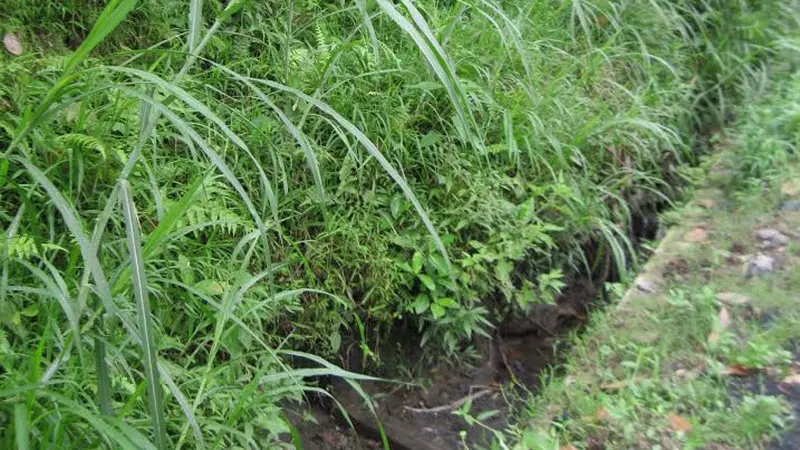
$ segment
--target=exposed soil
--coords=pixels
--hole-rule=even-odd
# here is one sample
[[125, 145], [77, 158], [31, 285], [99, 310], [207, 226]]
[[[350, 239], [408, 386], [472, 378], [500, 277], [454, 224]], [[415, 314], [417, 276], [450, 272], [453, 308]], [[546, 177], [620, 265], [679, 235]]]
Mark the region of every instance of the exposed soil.
[[[553, 374], [549, 369], [557, 370], [558, 356], [568, 350], [560, 338], [585, 324], [589, 310], [605, 303], [605, 298], [590, 279], [570, 280], [552, 305], [535, 305], [525, 317], [508, 318], [504, 323], [496, 324], [492, 339], [481, 338], [474, 341], [478, 356], [471, 364], [438, 363], [415, 370], [424, 382], [408, 383], [408, 363], [422, 360], [416, 333], [398, 333], [387, 340], [395, 347], [381, 349], [381, 360], [386, 369], [383, 378], [399, 381], [383, 382], [359, 382], [360, 387], [372, 398], [380, 424], [365, 404], [361, 395], [341, 379], [326, 380], [323, 384], [347, 412], [353, 426], [349, 425], [335, 404], [327, 398], [313, 400], [311, 405], [286, 408], [288, 418], [299, 432], [305, 449], [327, 449], [338, 450], [382, 448], [380, 426], [393, 450], [446, 450], [464, 448], [480, 448], [490, 443], [492, 436], [487, 427], [497, 430], [505, 429], [512, 407], [541, 385], [542, 378]], [[657, 213], [653, 212], [645, 219], [637, 217], [636, 240], [653, 239], [658, 231]], [[360, 364], [361, 356], [355, 345], [343, 355], [343, 368], [358, 373], [365, 373]], [[599, 279], [612, 281], [616, 278], [614, 262], [608, 257], [595, 275]], [[469, 413], [473, 418], [483, 414], [481, 422], [487, 426], [470, 425], [464, 418], [453, 413], [469, 401]], [[591, 245], [586, 250], [590, 256], [598, 250]]]
[[[493, 339], [480, 339], [475, 342], [481, 357], [471, 365], [456, 366], [441, 362], [422, 370], [426, 387], [395, 382], [363, 382], [359, 385], [374, 399], [376, 411], [393, 450], [438, 450], [462, 448], [462, 442], [470, 446], [489, 443], [491, 435], [487, 429], [478, 425], [469, 426], [465, 419], [452, 413], [468, 401], [472, 402], [469, 411], [473, 417], [494, 412], [481, 422], [494, 429], [503, 429], [514, 397], [537, 388], [545, 371], [564, 349], [559, 347], [559, 338], [584, 323], [590, 304], [597, 301], [597, 291], [589, 282], [573, 282], [563, 290], [555, 305], [539, 305], [526, 317], [508, 321], [498, 325]], [[335, 449], [380, 448], [380, 434], [378, 422], [363, 402], [362, 397], [342, 380], [331, 380], [328, 389], [348, 412], [361, 439], [346, 424], [335, 405], [318, 404], [308, 412], [292, 411], [289, 418], [299, 430], [306, 449]], [[394, 359], [401, 362], [419, 360], [418, 350], [406, 345], [395, 353]], [[312, 414], [317, 423], [303, 419], [303, 414]]]

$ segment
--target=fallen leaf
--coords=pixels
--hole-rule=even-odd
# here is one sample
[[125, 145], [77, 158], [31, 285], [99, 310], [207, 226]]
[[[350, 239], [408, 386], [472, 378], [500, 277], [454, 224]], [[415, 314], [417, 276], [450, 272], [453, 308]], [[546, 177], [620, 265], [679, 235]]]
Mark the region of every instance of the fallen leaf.
[[714, 207], [716, 205], [715, 204], [714, 200], [710, 199], [701, 199], [697, 201], [698, 205], [706, 209], [710, 209]]
[[627, 381], [616, 381], [618, 382], [604, 383], [600, 385], [601, 390], [618, 390], [627, 387], [628, 383]]
[[682, 432], [687, 432], [691, 430], [692, 426], [687, 420], [682, 417], [678, 415], [673, 414], [669, 416], [672, 427], [675, 431]]
[[19, 39], [16, 35], [9, 33], [4, 34], [3, 42], [5, 47], [7, 51], [13, 55], [20, 55], [23, 51], [21, 43]]
[[684, 235], [684, 240], [688, 242], [702, 242], [708, 239], [708, 234], [705, 229], [700, 227], [696, 227]]
[[795, 374], [785, 377], [781, 382], [781, 384], [796, 385], [800, 385], [800, 374], [795, 373]]
[[694, 369], [687, 369], [683, 368], [679, 369], [674, 372], [674, 376], [681, 379], [687, 380], [691, 380], [696, 379], [700, 374], [703, 368], [699, 367]]
[[718, 318], [718, 323], [721, 329], [724, 330], [730, 326], [731, 322], [730, 316], [726, 307], [723, 306], [720, 310]]
[[724, 305], [720, 310], [715, 327], [709, 335], [708, 340], [709, 344], [716, 344], [719, 340], [719, 335], [730, 326], [731, 322], [730, 316], [726, 307]]
[[604, 408], [602, 407], [596, 412], [595, 417], [598, 421], [603, 421], [607, 420], [608, 416], [608, 411]]
[[720, 375], [727, 376], [746, 376], [752, 373], [753, 369], [739, 365], [733, 364], [734, 365], [729, 365], [724, 369], [720, 372]]
[[779, 390], [786, 394], [792, 394], [791, 386], [795, 386], [800, 385], [800, 373], [796, 372], [784, 378], [778, 385]]

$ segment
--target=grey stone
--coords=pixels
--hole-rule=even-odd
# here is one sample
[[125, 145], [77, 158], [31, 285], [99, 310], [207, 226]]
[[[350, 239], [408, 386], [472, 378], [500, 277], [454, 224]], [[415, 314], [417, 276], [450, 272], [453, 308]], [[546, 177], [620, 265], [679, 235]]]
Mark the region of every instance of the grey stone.
[[766, 228], [760, 229], [756, 232], [756, 237], [762, 241], [760, 245], [761, 249], [766, 249], [778, 247], [786, 245], [789, 241], [788, 237], [778, 230], [770, 228]]
[[658, 292], [656, 285], [651, 281], [640, 277], [636, 279], [635, 283], [635, 287], [640, 291], [653, 294]]
[[756, 233], [756, 237], [762, 240], [785, 241], [787, 240], [786, 236], [778, 230], [770, 228], [759, 229]]
[[745, 275], [748, 278], [766, 275], [774, 271], [775, 267], [775, 258], [760, 253], [750, 260], [747, 265]]
[[800, 201], [796, 200], [787, 200], [782, 202], [778, 205], [778, 209], [781, 211], [795, 212], [800, 211]]

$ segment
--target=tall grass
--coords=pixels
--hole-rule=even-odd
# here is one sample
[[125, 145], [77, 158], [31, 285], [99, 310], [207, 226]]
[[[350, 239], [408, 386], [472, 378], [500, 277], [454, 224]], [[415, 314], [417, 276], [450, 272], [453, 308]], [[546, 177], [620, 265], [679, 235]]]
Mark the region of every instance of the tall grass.
[[[57, 447], [166, 448], [271, 447], [290, 431], [279, 404], [325, 393], [312, 382], [320, 376], [366, 379], [326, 362], [359, 338], [367, 349], [397, 325], [418, 330], [426, 349], [457, 355], [477, 332], [488, 335], [492, 322], [553, 298], [567, 276], [626, 270], [632, 254], [631, 217], [649, 212], [678, 193], [682, 166], [695, 158], [693, 136], [706, 116], [724, 118], [727, 103], [737, 99], [739, 87], [776, 48], [790, 23], [764, 16], [772, 4], [705, 2], [543, 1], [371, 2], [192, 2], [115, 0], [102, 7], [19, 2], [0, 14], [0, 31], [17, 33], [30, 46], [24, 56], [0, 58], [0, 192], [3, 254], [0, 293], [0, 418], [4, 446], [23, 448], [48, 441]], [[358, 337], [349, 330], [354, 322], [363, 328]], [[374, 349], [371, 362], [380, 363], [381, 352]]]

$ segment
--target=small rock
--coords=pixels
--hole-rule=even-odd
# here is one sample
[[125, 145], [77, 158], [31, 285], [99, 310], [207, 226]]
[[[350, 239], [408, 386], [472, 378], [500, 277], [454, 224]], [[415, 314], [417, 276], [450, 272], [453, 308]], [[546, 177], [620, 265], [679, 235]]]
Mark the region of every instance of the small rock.
[[762, 276], [771, 273], [775, 267], [775, 258], [760, 253], [750, 260], [746, 268], [745, 275], [747, 279], [755, 276]]
[[769, 228], [765, 228], [763, 229], [759, 229], [756, 233], [756, 237], [761, 240], [775, 241], [783, 244], [788, 243], [788, 238], [779, 231], [775, 229]]
[[722, 292], [716, 295], [717, 300], [728, 305], [744, 305], [750, 303], [750, 298], [745, 295], [731, 292]]
[[656, 285], [652, 281], [642, 278], [637, 278], [635, 282], [635, 287], [639, 290], [643, 292], [654, 294], [658, 292]]
[[18, 37], [11, 33], [6, 33], [3, 39], [3, 43], [7, 51], [13, 55], [17, 56], [22, 54], [23, 51], [21, 43]]
[[796, 200], [787, 200], [782, 202], [778, 205], [778, 209], [781, 211], [795, 212], [800, 211], [800, 201]]
[[789, 241], [788, 237], [776, 229], [766, 228], [756, 231], [756, 237], [762, 241], [760, 245], [761, 249], [768, 249], [786, 245]]
[[705, 229], [700, 227], [696, 227], [684, 235], [684, 240], [691, 242], [703, 242], [708, 238], [708, 234]]

